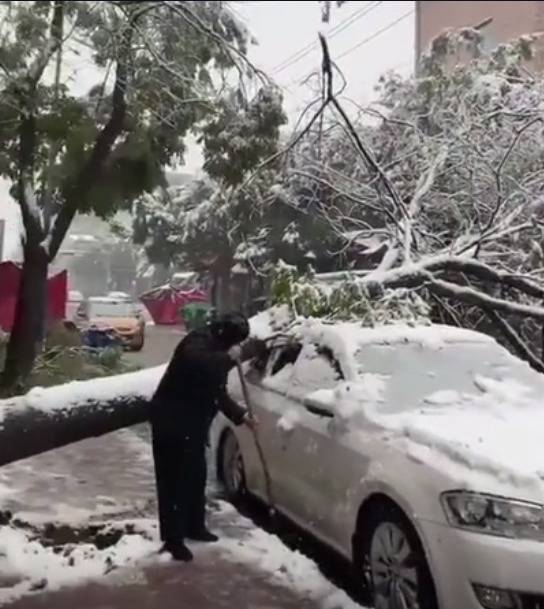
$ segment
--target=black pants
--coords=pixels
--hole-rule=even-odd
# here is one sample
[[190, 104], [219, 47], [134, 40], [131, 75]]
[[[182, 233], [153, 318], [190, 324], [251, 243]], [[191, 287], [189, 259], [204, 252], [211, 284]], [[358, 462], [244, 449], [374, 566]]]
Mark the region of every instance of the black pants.
[[199, 434], [177, 437], [159, 430], [153, 427], [153, 450], [158, 501], [159, 521], [161, 540], [166, 543], [180, 542], [192, 532], [200, 531], [205, 525], [206, 453], [206, 437]]

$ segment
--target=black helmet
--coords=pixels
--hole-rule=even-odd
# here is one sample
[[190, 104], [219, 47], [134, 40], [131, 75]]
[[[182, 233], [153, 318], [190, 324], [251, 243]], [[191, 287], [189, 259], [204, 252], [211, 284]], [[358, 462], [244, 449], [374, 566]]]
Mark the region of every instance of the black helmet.
[[247, 319], [242, 313], [228, 313], [215, 318], [210, 324], [212, 335], [223, 344], [227, 348], [240, 343], [247, 339], [251, 330]]

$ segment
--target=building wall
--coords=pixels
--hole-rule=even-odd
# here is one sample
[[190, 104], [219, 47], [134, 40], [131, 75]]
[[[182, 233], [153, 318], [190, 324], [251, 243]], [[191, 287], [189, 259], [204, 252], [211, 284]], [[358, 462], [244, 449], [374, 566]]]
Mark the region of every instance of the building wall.
[[464, 27], [476, 27], [490, 20], [481, 30], [492, 46], [512, 40], [524, 34], [540, 33], [544, 31], [544, 1], [477, 1], [455, 0], [425, 0], [416, 2], [416, 58], [427, 50], [432, 40], [446, 29], [458, 29]]

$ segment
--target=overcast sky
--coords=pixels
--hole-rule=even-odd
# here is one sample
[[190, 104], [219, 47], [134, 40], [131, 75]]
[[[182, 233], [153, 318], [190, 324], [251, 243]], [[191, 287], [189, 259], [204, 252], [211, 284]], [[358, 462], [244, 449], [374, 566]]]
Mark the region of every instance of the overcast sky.
[[[313, 98], [311, 86], [301, 82], [320, 65], [320, 51], [316, 36], [320, 30], [327, 35], [332, 56], [346, 77], [348, 83], [344, 96], [359, 103], [371, 102], [374, 88], [380, 75], [392, 68], [402, 74], [411, 74], [414, 62], [414, 2], [410, 0], [386, 1], [350, 0], [340, 9], [333, 9], [329, 25], [321, 23], [320, 7], [316, 1], [295, 1], [266, 0], [233, 3], [234, 9], [258, 41], [258, 45], [251, 46], [249, 54], [250, 59], [268, 74], [282, 87], [287, 112], [292, 122], [306, 102]], [[4, 258], [9, 257], [17, 247], [18, 237], [17, 207], [8, 202], [6, 185], [0, 182], [0, 217], [6, 217], [9, 222], [4, 251]], [[96, 73], [89, 61], [80, 61], [71, 75], [71, 88], [78, 93], [84, 93], [96, 82]], [[184, 171], [195, 172], [200, 168], [201, 157], [196, 146], [190, 145]]]

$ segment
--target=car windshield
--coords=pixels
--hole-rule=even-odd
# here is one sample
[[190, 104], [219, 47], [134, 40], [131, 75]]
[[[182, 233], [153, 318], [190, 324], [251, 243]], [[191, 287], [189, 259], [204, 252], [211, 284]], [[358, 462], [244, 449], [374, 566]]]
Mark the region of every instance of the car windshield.
[[136, 309], [134, 304], [129, 302], [119, 302], [98, 301], [94, 302], [90, 302], [88, 310], [90, 318], [95, 318], [106, 317], [110, 318], [121, 317], [134, 317], [136, 314]]
[[494, 343], [451, 343], [438, 350], [413, 344], [393, 345], [376, 345], [366, 346], [357, 353], [356, 358], [361, 368], [361, 377], [364, 383], [365, 375], [381, 378], [383, 382], [384, 394], [380, 409], [384, 412], [399, 412], [419, 408], [426, 404], [436, 407], [446, 407], [454, 403], [461, 394], [479, 392], [478, 379], [483, 380], [499, 381], [505, 392], [515, 387], [535, 393], [544, 391], [544, 377], [534, 371], [525, 363], [509, 354], [505, 349]]

